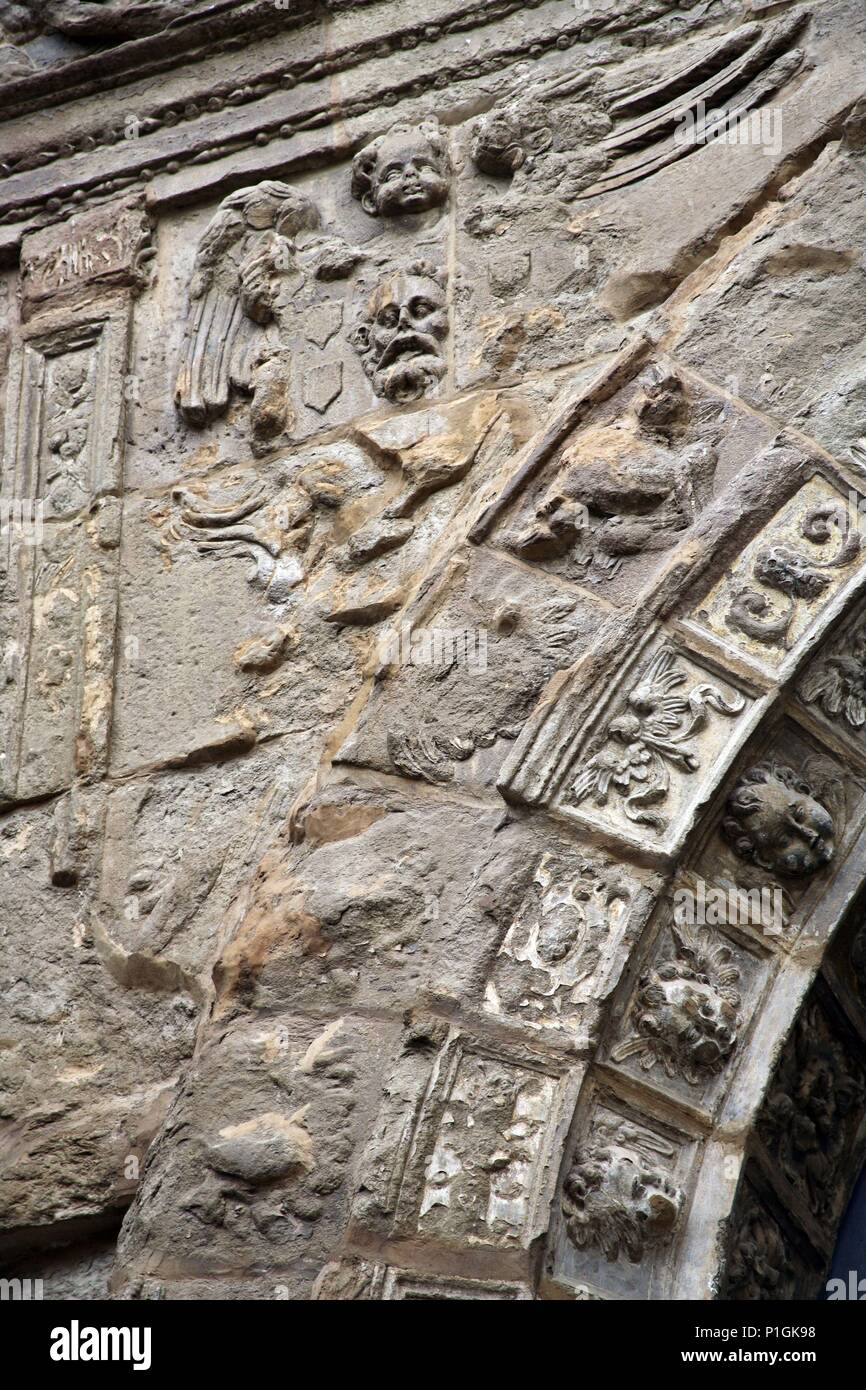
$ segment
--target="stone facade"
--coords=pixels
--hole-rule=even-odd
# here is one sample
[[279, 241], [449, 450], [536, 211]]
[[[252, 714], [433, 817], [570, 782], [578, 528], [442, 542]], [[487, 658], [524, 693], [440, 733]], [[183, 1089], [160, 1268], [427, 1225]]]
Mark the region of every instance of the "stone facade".
[[371, 0], [103, 3], [0, 3], [0, 401], [5, 442], [0, 500], [0, 1259], [56, 1296], [187, 1299], [791, 1299], [818, 1295], [866, 1148], [866, 645], [866, 13], [860, 0], [767, 4], [737, 0]]

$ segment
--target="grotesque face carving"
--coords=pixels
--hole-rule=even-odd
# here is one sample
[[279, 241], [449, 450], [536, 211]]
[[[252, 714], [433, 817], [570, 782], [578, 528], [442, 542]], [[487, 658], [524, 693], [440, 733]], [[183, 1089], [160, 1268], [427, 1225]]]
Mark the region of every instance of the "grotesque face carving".
[[680, 1073], [693, 1083], [702, 1075], [711, 1075], [719, 1072], [736, 1044], [739, 996], [729, 987], [719, 988], [706, 977], [682, 962], [666, 962], [650, 973], [643, 983], [638, 999], [640, 1012], [637, 1022], [638, 1031], [651, 1042], [653, 1051], [670, 1075]]
[[608, 1260], [616, 1260], [622, 1251], [633, 1264], [641, 1260], [646, 1249], [667, 1239], [673, 1230], [682, 1205], [682, 1195], [665, 1176], [645, 1163], [639, 1152], [614, 1141], [605, 1147], [594, 1147], [573, 1165], [564, 1183], [562, 1208], [569, 1237], [578, 1248], [593, 1247], [600, 1248]]
[[399, 403], [417, 400], [443, 376], [446, 367], [442, 346], [447, 333], [447, 314], [442, 273], [427, 263], [416, 263], [379, 284], [364, 307], [359, 322], [350, 339], [360, 356], [377, 394]]
[[417, 126], [397, 126], [364, 148], [353, 161], [352, 192], [369, 215], [381, 217], [423, 212], [444, 202], [448, 193], [449, 162], [444, 138], [437, 124], [431, 121]]
[[767, 763], [754, 767], [740, 779], [729, 798], [723, 832], [739, 856], [774, 874], [790, 877], [808, 877], [831, 860], [834, 850], [834, 827], [831, 815], [816, 798], [812, 788], [790, 768]]

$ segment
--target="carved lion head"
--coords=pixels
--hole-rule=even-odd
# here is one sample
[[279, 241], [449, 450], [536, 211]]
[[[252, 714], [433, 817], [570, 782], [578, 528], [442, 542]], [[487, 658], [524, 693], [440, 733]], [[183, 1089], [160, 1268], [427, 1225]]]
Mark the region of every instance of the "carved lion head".
[[719, 985], [683, 961], [663, 962], [643, 977], [637, 1000], [637, 1030], [650, 1045], [647, 1054], [659, 1059], [669, 1075], [682, 1075], [691, 1082], [718, 1073], [733, 1050], [737, 1039], [739, 995], [731, 985]]
[[648, 1166], [637, 1151], [614, 1142], [604, 1146], [594, 1146], [578, 1156], [563, 1185], [562, 1206], [568, 1236], [578, 1248], [593, 1247], [600, 1249], [608, 1260], [616, 1260], [622, 1251], [634, 1264], [641, 1260], [646, 1249], [667, 1239], [675, 1226], [682, 1204], [682, 1194], [663, 1174]]

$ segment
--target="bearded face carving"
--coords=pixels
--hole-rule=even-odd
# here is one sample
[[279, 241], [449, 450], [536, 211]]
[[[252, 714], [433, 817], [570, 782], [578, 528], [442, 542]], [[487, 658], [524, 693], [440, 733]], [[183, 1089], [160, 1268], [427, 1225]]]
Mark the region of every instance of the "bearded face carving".
[[811, 785], [787, 767], [764, 762], [742, 776], [728, 799], [726, 817], [721, 828], [737, 854], [771, 873], [787, 877], [802, 878], [809, 877], [829, 862], [834, 854], [834, 823], [829, 811], [817, 798]]
[[413, 402], [434, 387], [444, 374], [446, 365], [443, 351], [448, 325], [443, 273], [426, 262], [417, 262], [381, 282], [363, 307], [358, 324], [350, 336], [376, 393], [395, 403]]
[[[568, 1236], [579, 1249], [594, 1247], [601, 1250], [607, 1259], [613, 1261], [623, 1252], [632, 1263], [640, 1262], [648, 1248], [663, 1243], [671, 1236], [682, 1206], [682, 1193], [660, 1172], [650, 1165], [642, 1151], [649, 1136], [641, 1136], [645, 1143], [640, 1144], [636, 1135], [627, 1148], [628, 1135], [612, 1135], [610, 1144], [602, 1141], [578, 1156], [564, 1183], [562, 1205]], [[670, 1147], [653, 1141], [655, 1152], [671, 1153]]]
[[353, 162], [352, 193], [371, 216], [386, 217], [409, 213], [421, 213], [444, 203], [448, 194], [450, 167], [445, 139], [436, 121], [426, 121], [417, 126], [399, 125], [361, 150]]

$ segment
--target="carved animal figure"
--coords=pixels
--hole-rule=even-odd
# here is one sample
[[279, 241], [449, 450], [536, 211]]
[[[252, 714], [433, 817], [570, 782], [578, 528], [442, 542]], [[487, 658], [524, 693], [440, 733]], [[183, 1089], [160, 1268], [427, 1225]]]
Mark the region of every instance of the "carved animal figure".
[[677, 450], [670, 447], [685, 410], [683, 387], [675, 375], [662, 372], [651, 376], [624, 423], [584, 431], [562, 454], [556, 480], [536, 508], [532, 522], [511, 541], [511, 547], [527, 560], [560, 557], [577, 545], [576, 559], [587, 566], [587, 577], [592, 581], [610, 578], [618, 571], [624, 557], [668, 548], [710, 499], [717, 460], [716, 452], [704, 443]]
[[735, 987], [740, 971], [732, 964], [731, 948], [705, 930], [694, 934], [684, 923], [673, 921], [674, 955], [653, 966], [641, 977], [635, 1008], [636, 1036], [619, 1045], [612, 1054], [617, 1062], [637, 1054], [645, 1071], [660, 1063], [669, 1077], [683, 1076], [692, 1085], [720, 1072], [735, 1047], [739, 1022], [740, 996]]
[[579, 1153], [565, 1180], [562, 1198], [562, 1210], [569, 1238], [578, 1248], [597, 1247], [611, 1262], [623, 1254], [633, 1263], [640, 1263], [647, 1249], [668, 1239], [673, 1231], [682, 1206], [682, 1194], [664, 1174], [650, 1165], [648, 1154], [671, 1156], [672, 1148], [650, 1135], [620, 1127]]

